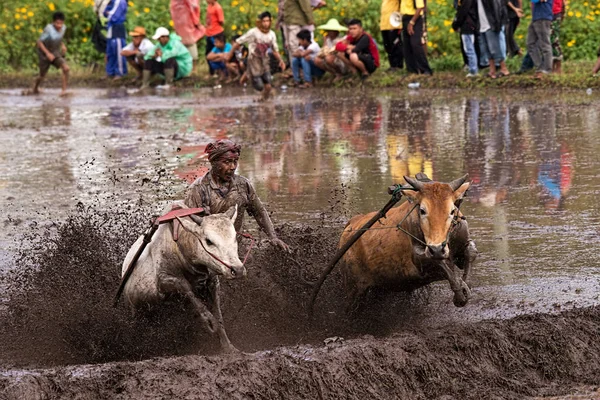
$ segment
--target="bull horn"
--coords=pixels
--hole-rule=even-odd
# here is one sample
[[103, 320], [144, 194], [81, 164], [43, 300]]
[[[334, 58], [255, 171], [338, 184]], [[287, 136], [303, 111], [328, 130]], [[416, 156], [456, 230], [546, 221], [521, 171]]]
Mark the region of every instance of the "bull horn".
[[191, 214], [190, 217], [196, 224], [201, 225], [203, 220], [202, 218], [194, 214]]
[[423, 187], [424, 184], [421, 182], [417, 180], [407, 176], [404, 176], [405, 181], [411, 185], [416, 191], [420, 191]]
[[448, 184], [453, 192], [457, 190], [460, 186], [464, 184], [467, 179], [469, 178], [469, 174], [465, 174], [465, 175], [449, 183]]

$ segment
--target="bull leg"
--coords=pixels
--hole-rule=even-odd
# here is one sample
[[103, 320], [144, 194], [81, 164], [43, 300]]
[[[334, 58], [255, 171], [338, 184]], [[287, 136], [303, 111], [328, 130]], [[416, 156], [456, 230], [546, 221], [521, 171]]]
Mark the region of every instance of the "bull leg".
[[216, 333], [219, 322], [215, 317], [202, 302], [193, 292], [192, 285], [187, 280], [182, 277], [168, 276], [170, 277], [161, 276], [159, 282], [159, 290], [163, 293], [179, 293], [186, 297], [192, 304], [203, 321], [207, 330], [212, 334]]
[[470, 296], [470, 289], [462, 279], [455, 274], [454, 269], [454, 264], [447, 262], [443, 261], [439, 263], [450, 285], [451, 289], [454, 293], [453, 304], [458, 307], [462, 307], [466, 305]]
[[220, 303], [220, 282], [218, 277], [214, 277], [208, 281], [208, 287], [211, 302], [210, 307], [212, 313], [217, 320], [216, 332], [218, 336], [223, 352], [240, 352], [237, 348], [233, 346], [228, 337], [225, 330], [223, 320]]

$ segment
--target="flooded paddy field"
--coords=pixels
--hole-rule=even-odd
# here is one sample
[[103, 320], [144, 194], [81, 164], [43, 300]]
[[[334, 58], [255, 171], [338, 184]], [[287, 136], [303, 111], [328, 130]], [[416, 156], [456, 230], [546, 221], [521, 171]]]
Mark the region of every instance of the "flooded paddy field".
[[[2, 223], [0, 246], [0, 398], [34, 398], [45, 393], [50, 398], [382, 398], [519, 398], [574, 393], [582, 385], [593, 393], [598, 382], [600, 265], [598, 261], [600, 217], [596, 197], [600, 187], [597, 165], [600, 148], [600, 98], [583, 93], [408, 91], [353, 92], [338, 90], [280, 93], [273, 102], [255, 103], [254, 93], [208, 89], [165, 96], [138, 96], [125, 90], [76, 90], [71, 98], [59, 99], [52, 91], [39, 97], [22, 97], [15, 91], [4, 91], [0, 112], [0, 204]], [[238, 173], [250, 179], [270, 211], [281, 237], [293, 247], [288, 256], [262, 241], [251, 256], [248, 280], [222, 284], [224, 321], [233, 344], [250, 355], [220, 356], [185, 305], [171, 305], [153, 321], [134, 320], [124, 304], [113, 310], [111, 304], [125, 253], [155, 213], [171, 200], [182, 198], [187, 186], [207, 171], [204, 145], [217, 138], [231, 138], [243, 145]], [[353, 215], [379, 209], [388, 201], [387, 186], [419, 171], [443, 182], [468, 173], [474, 183], [462, 208], [480, 252], [472, 274], [473, 297], [465, 308], [454, 308], [447, 283], [434, 284], [413, 294], [371, 293], [366, 306], [351, 320], [345, 315], [340, 274], [336, 270], [322, 289], [313, 320], [303, 310], [312, 289], [304, 280], [314, 280], [332, 257], [345, 222]], [[263, 240], [252, 220], [246, 218], [246, 230]]]

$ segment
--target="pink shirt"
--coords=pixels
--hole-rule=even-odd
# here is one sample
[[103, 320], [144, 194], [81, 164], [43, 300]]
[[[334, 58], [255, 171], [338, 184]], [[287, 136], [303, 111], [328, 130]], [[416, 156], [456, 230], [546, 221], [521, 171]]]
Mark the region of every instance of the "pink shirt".
[[224, 21], [224, 15], [222, 7], [218, 2], [212, 5], [208, 5], [207, 10], [206, 24], [207, 26], [206, 32], [206, 36], [212, 37], [224, 31], [223, 25]]

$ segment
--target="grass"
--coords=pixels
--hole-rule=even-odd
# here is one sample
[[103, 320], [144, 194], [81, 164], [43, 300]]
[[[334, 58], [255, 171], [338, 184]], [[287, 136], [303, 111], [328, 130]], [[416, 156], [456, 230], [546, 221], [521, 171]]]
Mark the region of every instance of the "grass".
[[[591, 72], [594, 62], [590, 61], [573, 61], [563, 62], [563, 74], [552, 74], [541, 80], [535, 79], [533, 72], [521, 75], [514, 74], [520, 67], [521, 58], [512, 58], [507, 61], [507, 66], [511, 72], [510, 76], [493, 80], [485, 77], [485, 70], [479, 78], [466, 79], [466, 74], [462, 69], [462, 60], [458, 57], [448, 57], [432, 59], [431, 65], [434, 72], [434, 76], [410, 75], [404, 70], [394, 73], [385, 73], [388, 66], [387, 60], [382, 60], [382, 64], [378, 71], [366, 82], [369, 87], [380, 88], [400, 87], [406, 88], [409, 82], [419, 82], [422, 88], [445, 89], [468, 89], [491, 88], [508, 89], [537, 88], [583, 89], [600, 87], [600, 78], [592, 77]], [[122, 86], [133, 87], [140, 86], [139, 82], [133, 82], [133, 74], [119, 81], [105, 80], [102, 68], [93, 69], [88, 67], [72, 66], [69, 87], [113, 88]], [[31, 86], [38, 71], [30, 69], [16, 72], [3, 73], [0, 77], [0, 88], [25, 88]], [[178, 86], [196, 88], [213, 86], [216, 82], [208, 76], [206, 62], [201, 62], [196, 67], [191, 76], [178, 83]], [[44, 83], [44, 87], [60, 87], [60, 72], [56, 70], [51, 70]], [[357, 85], [359, 80], [353, 80], [349, 82], [341, 82], [335, 86], [339, 87]], [[275, 79], [275, 86], [285, 83], [277, 73]]]

